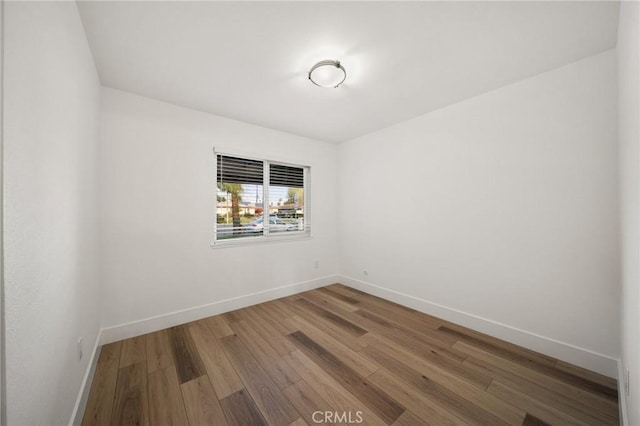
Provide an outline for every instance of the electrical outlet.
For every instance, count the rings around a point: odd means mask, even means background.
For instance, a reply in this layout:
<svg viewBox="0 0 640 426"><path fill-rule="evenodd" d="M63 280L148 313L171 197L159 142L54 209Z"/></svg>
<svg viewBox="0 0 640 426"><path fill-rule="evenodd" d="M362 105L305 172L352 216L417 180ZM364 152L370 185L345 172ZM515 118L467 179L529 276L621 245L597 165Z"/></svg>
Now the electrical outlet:
<svg viewBox="0 0 640 426"><path fill-rule="evenodd" d="M624 384L625 392L626 396L629 396L630 392L630 378L629 367L627 366L626 365L625 370Z"/></svg>
<svg viewBox="0 0 640 426"><path fill-rule="evenodd" d="M314 264L314 268L317 269L319 268L319 261L317 260L315 260Z"/></svg>
<svg viewBox="0 0 640 426"><path fill-rule="evenodd" d="M79 337L77 343L77 360L80 362L83 356L83 338L81 337Z"/></svg>

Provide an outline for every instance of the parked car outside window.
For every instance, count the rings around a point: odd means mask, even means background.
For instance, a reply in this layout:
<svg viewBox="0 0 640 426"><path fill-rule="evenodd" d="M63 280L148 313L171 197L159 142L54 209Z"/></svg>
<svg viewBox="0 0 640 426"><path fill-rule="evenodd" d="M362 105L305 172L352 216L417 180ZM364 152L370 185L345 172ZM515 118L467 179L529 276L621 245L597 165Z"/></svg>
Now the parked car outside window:
<svg viewBox="0 0 640 426"><path fill-rule="evenodd" d="M284 221L276 216L270 216L269 221L269 232L277 232L290 231L297 230L297 224L284 222ZM250 232L254 232L259 233L263 231L264 226L263 221L263 217L260 217L247 225L247 230Z"/></svg>

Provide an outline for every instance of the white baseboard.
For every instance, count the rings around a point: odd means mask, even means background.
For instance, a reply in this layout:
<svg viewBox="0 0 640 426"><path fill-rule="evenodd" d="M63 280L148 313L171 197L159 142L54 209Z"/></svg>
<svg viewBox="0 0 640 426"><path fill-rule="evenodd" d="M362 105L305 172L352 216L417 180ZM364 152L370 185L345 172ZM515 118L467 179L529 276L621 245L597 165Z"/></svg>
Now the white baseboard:
<svg viewBox="0 0 640 426"><path fill-rule="evenodd" d="M333 275L324 277L240 296L196 307L190 308L136 321L101 329L101 345L153 332L215 315L261 303L316 288L332 284L337 282L338 276Z"/></svg>
<svg viewBox="0 0 640 426"><path fill-rule="evenodd" d="M627 407L627 399L624 382L625 382L625 375L623 367L623 364L621 360L617 360L618 377L618 390L619 412L620 422L621 426L629 426Z"/></svg>
<svg viewBox="0 0 640 426"><path fill-rule="evenodd" d="M76 425L81 423L96 366L101 345L145 334L215 315L257 304L339 282L345 285L443 319L588 369L610 377L618 378L618 382L622 425L628 425L623 385L623 374L620 361L605 355L529 332L402 293L339 274L324 277L236 297L200 306L101 329L98 335L69 424Z"/></svg>
<svg viewBox="0 0 640 426"><path fill-rule="evenodd" d="M351 287L414 309L498 338L535 351L613 378L618 377L618 360L606 355L513 327L425 300L359 280L350 277L339 275L337 281Z"/></svg>
<svg viewBox="0 0 640 426"><path fill-rule="evenodd" d="M99 331L97 336L87 368L81 384L80 390L69 422L69 426L74 426L82 424L82 419L86 406L91 386L95 372L100 351L101 330Z"/></svg>
<svg viewBox="0 0 640 426"><path fill-rule="evenodd" d="M80 389L69 423L70 426L80 425L85 410L101 347L103 345L124 339L134 337L211 316L257 304L316 288L332 284L337 282L337 276L334 275L275 288L183 310L173 312L154 317L115 326L103 328L99 332Z"/></svg>

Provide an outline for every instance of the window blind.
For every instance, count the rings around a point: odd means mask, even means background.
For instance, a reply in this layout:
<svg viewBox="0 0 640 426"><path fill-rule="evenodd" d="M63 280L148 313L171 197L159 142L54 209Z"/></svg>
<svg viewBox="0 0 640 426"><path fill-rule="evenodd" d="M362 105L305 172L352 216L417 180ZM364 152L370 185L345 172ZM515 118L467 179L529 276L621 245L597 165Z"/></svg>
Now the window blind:
<svg viewBox="0 0 640 426"><path fill-rule="evenodd" d="M217 155L217 182L222 183L252 184L263 185L263 161L221 155Z"/></svg>
<svg viewBox="0 0 640 426"><path fill-rule="evenodd" d="M310 234L308 203L308 177L309 168L304 166L285 165L264 160L251 159L215 153L217 189L215 207L216 211L215 242L228 243L240 239L247 243L273 238L284 238Z"/></svg>
<svg viewBox="0 0 640 426"><path fill-rule="evenodd" d="M270 164L269 180L269 184L275 186L281 186L303 188L304 186L304 169L300 167L287 166L276 164Z"/></svg>

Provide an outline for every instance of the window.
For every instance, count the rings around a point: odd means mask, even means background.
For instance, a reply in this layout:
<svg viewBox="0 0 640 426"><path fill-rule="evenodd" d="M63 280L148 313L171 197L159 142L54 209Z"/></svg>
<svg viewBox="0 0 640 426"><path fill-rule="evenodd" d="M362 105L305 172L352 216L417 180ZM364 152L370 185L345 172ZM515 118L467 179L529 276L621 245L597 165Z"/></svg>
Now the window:
<svg viewBox="0 0 640 426"><path fill-rule="evenodd" d="M215 242L241 239L251 241L300 236L308 236L310 232L308 208L308 196L309 167L298 166L263 160L244 158L216 153L216 170L217 180L216 203Z"/></svg>

